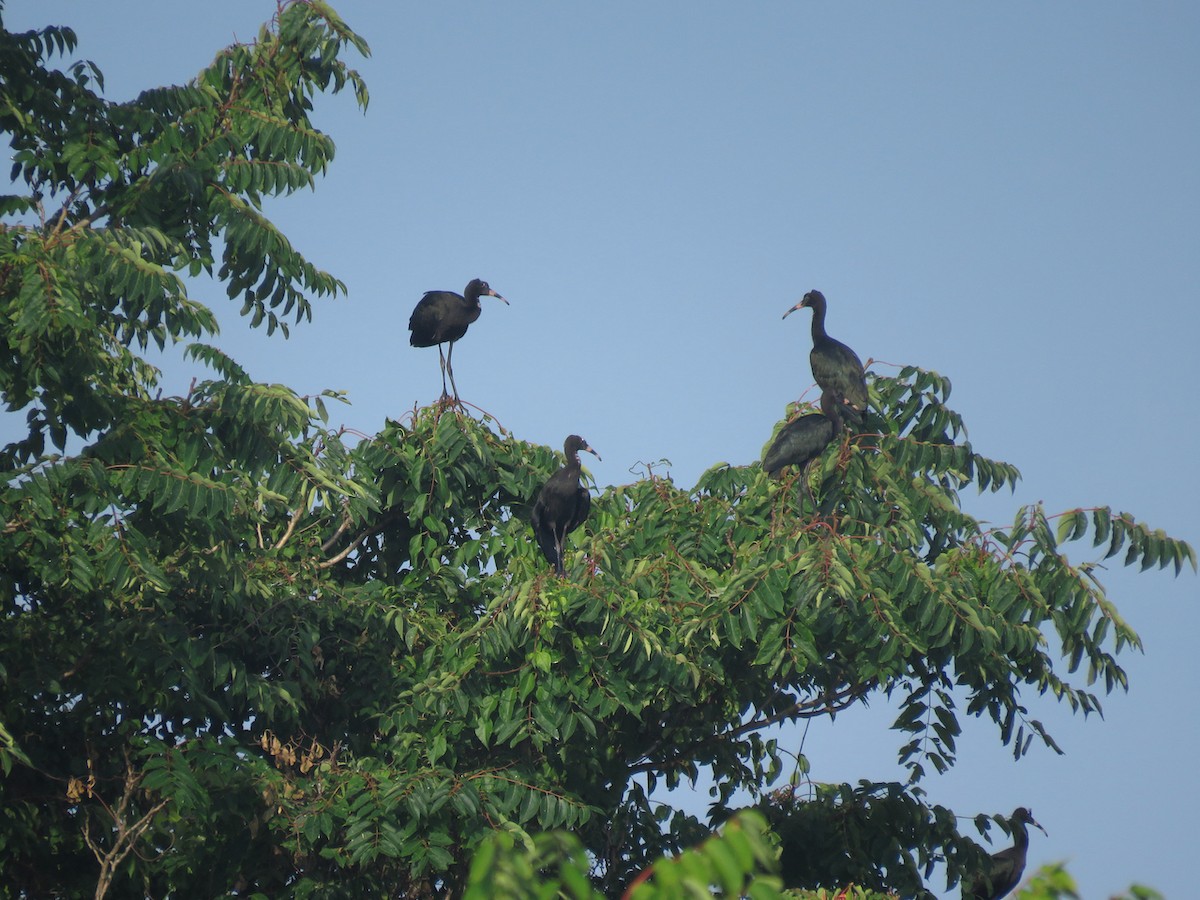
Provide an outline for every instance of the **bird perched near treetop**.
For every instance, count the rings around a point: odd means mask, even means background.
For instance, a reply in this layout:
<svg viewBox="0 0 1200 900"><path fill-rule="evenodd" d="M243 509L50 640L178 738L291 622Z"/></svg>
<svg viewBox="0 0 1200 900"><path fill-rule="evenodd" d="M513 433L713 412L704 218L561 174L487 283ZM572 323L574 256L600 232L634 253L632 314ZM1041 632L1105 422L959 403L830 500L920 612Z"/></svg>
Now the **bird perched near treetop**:
<svg viewBox="0 0 1200 900"><path fill-rule="evenodd" d="M451 360L454 343L464 336L469 326L478 319L481 313L480 296L494 296L508 305L508 301L490 287L486 281L477 278L469 282L462 296L450 291L427 291L411 313L408 327L410 331L410 345L417 347L438 346L443 380L442 400L447 397L446 378L448 372L455 401L459 399L454 379ZM443 355L442 344L449 342L449 351Z"/></svg>
<svg viewBox="0 0 1200 900"><path fill-rule="evenodd" d="M590 495L587 488L580 486L581 468L578 452L582 450L592 453L599 461L600 457L581 436L572 434L567 437L564 444L566 464L549 478L540 491L533 507L531 519L537 542L548 562L552 564L558 577L564 576L563 551L566 536L584 523L590 510Z"/></svg>

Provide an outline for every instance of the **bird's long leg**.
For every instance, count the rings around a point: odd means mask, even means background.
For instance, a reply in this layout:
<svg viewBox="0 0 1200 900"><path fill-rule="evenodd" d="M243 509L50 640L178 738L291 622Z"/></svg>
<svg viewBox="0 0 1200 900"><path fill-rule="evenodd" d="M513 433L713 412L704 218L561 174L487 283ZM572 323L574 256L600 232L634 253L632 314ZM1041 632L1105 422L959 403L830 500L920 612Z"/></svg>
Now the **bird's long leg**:
<svg viewBox="0 0 1200 900"><path fill-rule="evenodd" d="M813 509L814 518L818 511L816 502L809 483L809 473L811 461L802 468L800 480L801 480L801 488L803 495L807 497ZM801 512L803 512L803 499L798 497L801 505Z"/></svg>
<svg viewBox="0 0 1200 900"><path fill-rule="evenodd" d="M448 394L446 387L446 375L447 361L442 349L442 345L440 342L438 345L440 364L443 382L443 388L441 396L441 400L447 398ZM452 349L453 344L451 344Z"/></svg>
<svg viewBox="0 0 1200 900"><path fill-rule="evenodd" d="M556 554L555 567L556 573L560 578L565 576L565 569L563 561L565 537L565 534L560 535L556 532L555 537L555 544Z"/></svg>
<svg viewBox="0 0 1200 900"><path fill-rule="evenodd" d="M459 401L459 395L454 380L452 365L452 353L455 342L451 340L447 354L447 358L446 367L449 374L450 383L455 401Z"/></svg>

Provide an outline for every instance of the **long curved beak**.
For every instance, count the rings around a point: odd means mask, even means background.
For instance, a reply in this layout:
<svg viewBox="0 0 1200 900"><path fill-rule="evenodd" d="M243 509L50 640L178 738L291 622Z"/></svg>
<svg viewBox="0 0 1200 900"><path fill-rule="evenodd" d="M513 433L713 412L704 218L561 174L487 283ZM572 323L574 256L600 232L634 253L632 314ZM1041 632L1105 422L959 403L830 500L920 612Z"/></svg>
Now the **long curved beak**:
<svg viewBox="0 0 1200 900"><path fill-rule="evenodd" d="M487 294L496 298L500 300L506 304L506 305L510 305L508 300L501 295L497 292L493 290L489 289L487 292Z"/></svg>
<svg viewBox="0 0 1200 900"><path fill-rule="evenodd" d="M785 318L793 312L802 308L803 308L803 301L801 301L784 313L782 318L786 319Z"/></svg>
<svg viewBox="0 0 1200 900"><path fill-rule="evenodd" d="M1048 837L1048 833L1044 827L1039 823L1031 818L1030 823L1036 827L1040 830Z"/></svg>
<svg viewBox="0 0 1200 900"><path fill-rule="evenodd" d="M586 451L596 456L599 461L602 461L602 459L598 453L594 449L587 445L585 445L579 449L581 449Z"/></svg>

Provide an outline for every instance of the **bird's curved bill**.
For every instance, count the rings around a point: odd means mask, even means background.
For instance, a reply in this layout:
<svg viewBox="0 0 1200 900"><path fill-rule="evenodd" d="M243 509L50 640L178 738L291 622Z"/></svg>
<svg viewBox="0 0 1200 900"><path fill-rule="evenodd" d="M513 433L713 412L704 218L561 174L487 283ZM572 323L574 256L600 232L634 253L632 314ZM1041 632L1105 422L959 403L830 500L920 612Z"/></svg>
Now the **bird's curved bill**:
<svg viewBox="0 0 1200 900"><path fill-rule="evenodd" d="M490 290L486 293L491 296L502 301L507 305L510 305L508 300L494 290Z"/></svg>
<svg viewBox="0 0 1200 900"><path fill-rule="evenodd" d="M791 308L784 313L782 318L785 318L792 313L804 307L803 300Z"/></svg>
<svg viewBox="0 0 1200 900"><path fill-rule="evenodd" d="M599 453L589 446L585 445L580 449L582 449L596 456L598 461L603 461Z"/></svg>

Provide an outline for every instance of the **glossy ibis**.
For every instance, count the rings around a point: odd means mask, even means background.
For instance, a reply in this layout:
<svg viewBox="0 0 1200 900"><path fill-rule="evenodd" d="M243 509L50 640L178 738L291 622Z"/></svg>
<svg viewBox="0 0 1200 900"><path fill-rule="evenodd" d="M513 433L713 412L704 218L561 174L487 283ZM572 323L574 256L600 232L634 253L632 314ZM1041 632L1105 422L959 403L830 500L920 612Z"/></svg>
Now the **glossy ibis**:
<svg viewBox="0 0 1200 900"><path fill-rule="evenodd" d="M583 450L601 458L580 435L569 435L564 442L565 465L550 477L540 490L532 511L532 524L538 544L546 558L554 567L557 575L561 577L565 574L563 562L563 549L566 536L586 521L590 508L590 493L580 485L581 466L578 451Z"/></svg>
<svg viewBox="0 0 1200 900"><path fill-rule="evenodd" d="M996 900L1005 896L1019 884L1025 867L1029 840L1027 825L1034 825L1045 833L1045 829L1035 821L1027 808L1019 807L1014 812L1010 822L1015 845L991 855L991 867L986 877L981 876L963 887L963 900Z"/></svg>
<svg viewBox="0 0 1200 900"><path fill-rule="evenodd" d="M763 457L763 469L774 478L786 465L804 469L817 457L842 428L842 420L838 410L840 404L832 393L824 392L820 399L821 412L803 415L783 427Z"/></svg>
<svg viewBox="0 0 1200 900"><path fill-rule="evenodd" d="M864 367L858 356L851 348L829 336L825 331L826 299L820 291L812 290L805 294L802 300L784 314L783 319L798 309L808 307L813 310L812 329L813 347L810 354L810 361L814 379L824 394L831 392L857 413L864 412L867 404L867 391Z"/></svg>
<svg viewBox="0 0 1200 900"><path fill-rule="evenodd" d="M417 347L438 346L443 380L442 398L447 397L446 378L448 372L455 399L459 398L453 375L451 360L454 343L464 335L470 325L478 319L481 313L480 297L486 295L498 298L507 305L508 301L489 286L487 282L480 279L473 279L466 287L463 295L448 291L434 291L426 292L413 311L409 321L410 345ZM442 343L450 343L448 351L443 356Z"/></svg>

